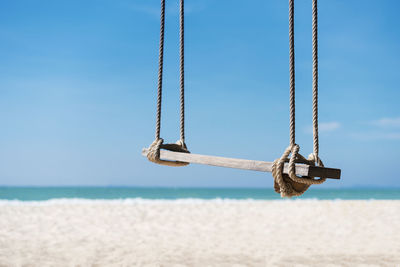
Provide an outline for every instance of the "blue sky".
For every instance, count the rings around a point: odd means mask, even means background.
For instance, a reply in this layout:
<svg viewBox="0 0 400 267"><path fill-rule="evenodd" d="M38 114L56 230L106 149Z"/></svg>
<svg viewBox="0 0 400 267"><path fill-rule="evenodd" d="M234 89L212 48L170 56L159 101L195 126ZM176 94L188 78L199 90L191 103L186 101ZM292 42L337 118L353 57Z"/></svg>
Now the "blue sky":
<svg viewBox="0 0 400 267"><path fill-rule="evenodd" d="M0 185L101 185L164 186L272 187L271 174L194 165L183 168L170 168L151 164L139 153L154 140L155 104L159 27L159 1L140 0L44 1L13 0L0 2ZM280 156L289 143L288 102L288 1L238 1L186 0L186 57L187 145L192 152L206 154L271 161ZM400 187L398 152L400 148L399 74L400 46L400 28L397 11L400 7L399 1L356 1L330 0L319 3L320 101L320 155L327 166L342 168L342 181L329 181L321 187L372 186ZM297 141L304 156L312 152L311 116L312 51L311 46L311 1L296 1L296 35ZM178 57L178 1L167 1L162 138L175 142L179 137Z"/></svg>

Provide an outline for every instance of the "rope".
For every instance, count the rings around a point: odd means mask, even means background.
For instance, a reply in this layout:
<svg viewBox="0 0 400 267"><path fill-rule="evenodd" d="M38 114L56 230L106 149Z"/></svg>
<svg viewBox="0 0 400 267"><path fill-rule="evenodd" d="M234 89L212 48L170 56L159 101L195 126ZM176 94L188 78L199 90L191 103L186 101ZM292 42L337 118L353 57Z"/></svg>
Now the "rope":
<svg viewBox="0 0 400 267"><path fill-rule="evenodd" d="M164 41L164 35L165 29L164 31L165 23L165 0L161 0L161 7L160 28L160 34L159 53L159 57L158 78L157 103L156 124L156 129L155 140L161 139L160 138L161 122L161 118L162 96L162 90L163 68L163 63Z"/></svg>
<svg viewBox="0 0 400 267"><path fill-rule="evenodd" d="M290 60L289 66L290 76L290 142L291 146L295 145L295 59L294 36L294 0L289 0L289 40L290 54L289 52Z"/></svg>
<svg viewBox="0 0 400 267"><path fill-rule="evenodd" d="M319 148L318 123L318 11L317 0L313 0L312 3L313 12L312 13L312 29L313 51L313 151L314 155L318 160Z"/></svg>
<svg viewBox="0 0 400 267"><path fill-rule="evenodd" d="M274 161L272 167L272 175L274 178L274 188L276 192L281 194L281 197L288 197L299 196L303 194L311 185L316 184L322 184L326 179L326 178L302 177L296 175L296 163L307 164L307 165L316 166L315 162L318 162L318 166L324 166L322 161L318 158L317 160L313 154L309 155L308 159L304 158L299 152L300 147L296 144L288 147L280 158ZM283 174L284 164L288 162L288 174ZM290 153L291 157L289 158Z"/></svg>
<svg viewBox="0 0 400 267"><path fill-rule="evenodd" d="M305 164L313 166L317 165L324 167L323 163L318 155L319 150L318 129L318 44L317 27L318 21L317 0L312 0L313 12L312 18L313 46L313 136L314 140L313 147L313 153L309 155L308 159L304 158L299 152L300 148L295 142L295 61L294 38L294 0L289 0L289 47L290 95L290 144L281 157L273 162L272 169L272 175L274 179L274 187L276 192L280 193L282 197L300 196L313 184L320 184L324 182L326 178L315 179L315 177L301 177L296 175L296 163ZM284 164L288 162L288 174L283 174Z"/></svg>
<svg viewBox="0 0 400 267"><path fill-rule="evenodd" d="M185 127L184 98L184 0L180 0L180 141L184 144L185 138L184 125Z"/></svg>
<svg viewBox="0 0 400 267"><path fill-rule="evenodd" d="M189 153L189 152L184 144L182 144L180 140L176 142L178 143L172 144L163 144L164 140L160 138L153 141L153 143L149 146L148 151L147 157L149 161L162 165L176 167L185 166L189 164L188 162L175 161L161 160L160 157L160 149L164 149L176 152Z"/></svg>
<svg viewBox="0 0 400 267"><path fill-rule="evenodd" d="M184 123L185 116L184 111L184 0L180 0L180 140L173 144L163 144L164 140L160 137L161 125L162 92L163 66L165 19L165 0L161 0L160 34L159 53L158 83L157 98L156 128L155 139L148 149L147 158L151 161L158 164L170 166L185 166L189 164L187 162L160 160L160 149L164 149L177 152L189 153L185 144Z"/></svg>

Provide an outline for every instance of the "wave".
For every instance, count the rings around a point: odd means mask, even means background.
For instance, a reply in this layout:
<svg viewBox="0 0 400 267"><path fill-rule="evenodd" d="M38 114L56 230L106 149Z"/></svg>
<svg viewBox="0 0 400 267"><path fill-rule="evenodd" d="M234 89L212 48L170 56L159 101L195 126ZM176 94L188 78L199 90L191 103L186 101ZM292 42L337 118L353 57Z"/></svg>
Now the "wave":
<svg viewBox="0 0 400 267"><path fill-rule="evenodd" d="M315 198L277 199L272 200L258 199L250 199L252 198L244 199L222 198L207 199L193 198L169 199L151 199L141 198L107 199L96 199L74 198L53 198L55 199L41 200L27 200L29 201L21 200L0 200L0 206L9 205L31 205L35 206L48 205L64 205L87 204L109 204L124 205L147 204L191 204L214 203L251 203L274 202L326 202L349 201L374 201L378 199L354 200L347 200L338 198L329 200L323 200Z"/></svg>

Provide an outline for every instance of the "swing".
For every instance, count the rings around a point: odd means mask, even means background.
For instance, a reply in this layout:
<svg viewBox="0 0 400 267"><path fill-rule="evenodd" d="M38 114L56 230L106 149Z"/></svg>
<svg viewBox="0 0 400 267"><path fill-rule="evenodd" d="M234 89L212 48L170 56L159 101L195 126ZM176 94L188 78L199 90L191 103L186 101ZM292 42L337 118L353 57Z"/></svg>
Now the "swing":
<svg viewBox="0 0 400 267"><path fill-rule="evenodd" d="M162 83L163 67L164 37L165 13L165 0L161 0L161 15L158 84L157 110L156 123L156 134L155 139L149 147L143 149L142 154L151 161L158 164L170 166L185 166L191 163L248 170L267 172L271 172L274 179L274 187L276 192L281 194L282 197L289 197L302 195L312 184L322 184L327 178L334 179L340 179L341 173L341 169L329 168L325 167L319 156L318 119L318 40L317 36L318 32L318 21L317 0L312 0L312 5L313 9L312 16L313 57L313 153L307 158L303 157L299 152L300 148L295 141L295 68L294 45L294 0L289 0L289 34L290 56L290 144L286 149L281 157L273 162L260 161L230 158L196 154L190 153L185 143L184 120L185 122L184 109L184 0L180 0L180 115L180 138L176 143L168 144L164 144L163 140L160 136L161 120Z"/></svg>

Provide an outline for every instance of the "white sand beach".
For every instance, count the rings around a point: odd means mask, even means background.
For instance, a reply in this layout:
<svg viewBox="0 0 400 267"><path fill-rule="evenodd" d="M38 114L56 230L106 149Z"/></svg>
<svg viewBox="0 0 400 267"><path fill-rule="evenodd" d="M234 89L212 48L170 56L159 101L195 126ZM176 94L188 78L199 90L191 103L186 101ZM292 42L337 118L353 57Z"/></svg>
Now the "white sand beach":
<svg viewBox="0 0 400 267"><path fill-rule="evenodd" d="M181 200L169 201L136 199L134 200L54 200L39 202L0 201L0 266L400 266L400 201L328 201L306 200L275 201L229 200Z"/></svg>

